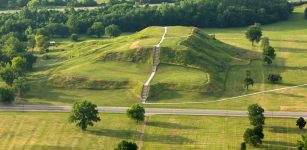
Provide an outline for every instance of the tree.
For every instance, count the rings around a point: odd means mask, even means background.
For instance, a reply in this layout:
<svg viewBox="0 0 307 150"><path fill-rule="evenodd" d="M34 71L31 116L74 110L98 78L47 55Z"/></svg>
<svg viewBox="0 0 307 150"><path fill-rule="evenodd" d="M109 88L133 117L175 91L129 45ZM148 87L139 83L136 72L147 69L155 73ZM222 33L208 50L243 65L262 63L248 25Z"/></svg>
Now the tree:
<svg viewBox="0 0 307 150"><path fill-rule="evenodd" d="M257 125L259 126L255 126L253 130L254 130L254 134L258 136L259 137L261 138L259 139L263 139L264 137L263 130L263 126L261 125Z"/></svg>
<svg viewBox="0 0 307 150"><path fill-rule="evenodd" d="M69 122L77 124L75 125L83 130L86 130L88 125L91 126L95 125L92 123L97 122L101 121L100 120L99 113L97 109L97 105L90 103L92 102L84 101L76 101L73 105L73 107L69 117Z"/></svg>
<svg viewBox="0 0 307 150"><path fill-rule="evenodd" d="M26 66L27 64L26 69L28 71L32 70L34 62L35 63L37 59L36 55L35 57L34 54L33 54L29 52L24 52L26 53L22 53L20 56L26 59Z"/></svg>
<svg viewBox="0 0 307 150"><path fill-rule="evenodd" d="M299 128L299 129L303 129L305 127L306 123L306 122L303 117L300 117L296 122L296 126L300 127Z"/></svg>
<svg viewBox="0 0 307 150"><path fill-rule="evenodd" d="M302 140L297 141L297 146L298 150L307 150L307 136L306 135L304 136L303 134L302 139Z"/></svg>
<svg viewBox="0 0 307 150"><path fill-rule="evenodd" d="M77 15L73 13L73 15L72 13L69 17L68 15L68 19L66 23L66 24L69 28L71 33L79 33L80 29L80 23L77 18Z"/></svg>
<svg viewBox="0 0 307 150"><path fill-rule="evenodd" d="M25 51L25 46L18 38L11 36L5 41L2 51L2 52L7 59L10 59L17 55L17 54Z"/></svg>
<svg viewBox="0 0 307 150"><path fill-rule="evenodd" d="M137 144L132 142L129 142L124 140L122 141L118 144L117 148L114 149L116 150L137 150L138 148Z"/></svg>
<svg viewBox="0 0 307 150"><path fill-rule="evenodd" d="M75 41L74 42L78 41L78 37L79 38L77 34L72 34L71 37L71 41Z"/></svg>
<svg viewBox="0 0 307 150"><path fill-rule="evenodd" d="M137 122L142 121L144 121L145 117L145 109L141 106L139 104L135 104L131 106L131 108L126 111L127 116L132 119L136 120Z"/></svg>
<svg viewBox="0 0 307 150"><path fill-rule="evenodd" d="M252 43L253 46L255 41L257 44L260 40L262 35L262 30L260 26L260 24L256 23L254 25L250 26L247 30L245 34L247 39L251 41Z"/></svg>
<svg viewBox="0 0 307 150"><path fill-rule="evenodd" d="M18 97L23 96L24 93L29 90L29 86L26 78L24 77L20 77L18 78L13 81L13 85L12 86L17 96Z"/></svg>
<svg viewBox="0 0 307 150"><path fill-rule="evenodd" d="M282 80L282 78L280 74L274 74L270 73L268 76L268 80L273 83L275 83L281 80Z"/></svg>
<svg viewBox="0 0 307 150"><path fill-rule="evenodd" d="M252 85L253 87L254 81L251 77L251 71L247 70L246 73L246 78L244 80L244 84L246 89L248 90L250 85Z"/></svg>
<svg viewBox="0 0 307 150"><path fill-rule="evenodd" d="M263 49L263 61L268 64L272 64L272 62L275 58L276 56L275 49L273 47L269 46L265 46Z"/></svg>
<svg viewBox="0 0 307 150"><path fill-rule="evenodd" d="M63 24L59 23L53 23L49 24L45 27L49 32L52 36L58 36L65 37L70 35L70 28L67 26Z"/></svg>
<svg viewBox="0 0 307 150"><path fill-rule="evenodd" d="M102 37L100 36L104 35L104 29L105 31L104 25L100 22L94 22L92 26L88 29L87 33L90 35L96 35L98 37Z"/></svg>
<svg viewBox="0 0 307 150"><path fill-rule="evenodd" d="M24 74L24 73L27 69L27 62L25 58L18 56L19 57L14 57L12 60L12 67L15 71L17 73L21 75Z"/></svg>
<svg viewBox="0 0 307 150"><path fill-rule="evenodd" d="M305 7L304 12L304 16L306 20L307 18L307 7Z"/></svg>
<svg viewBox="0 0 307 150"><path fill-rule="evenodd" d="M15 99L15 95L11 88L7 87L3 87L5 88L1 88L0 91L0 100L5 103L10 103Z"/></svg>
<svg viewBox="0 0 307 150"><path fill-rule="evenodd" d="M121 33L121 31L117 25L112 24L112 25L107 26L105 29L105 34L111 37L116 37L120 35Z"/></svg>
<svg viewBox="0 0 307 150"><path fill-rule="evenodd" d="M240 150L246 150L246 143L244 142L242 142L240 146Z"/></svg>
<svg viewBox="0 0 307 150"><path fill-rule="evenodd" d="M49 39L46 37L42 35L36 35L35 38L36 43L36 47L40 52L44 52L48 51L49 45Z"/></svg>
<svg viewBox="0 0 307 150"><path fill-rule="evenodd" d="M250 144L254 146L257 146L262 143L262 142L261 138L257 135L255 133L253 129L249 129L248 127L244 133L243 137L245 142L246 143Z"/></svg>
<svg viewBox="0 0 307 150"><path fill-rule="evenodd" d="M5 83L11 86L13 83L14 79L18 78L17 77L17 75L14 69L8 64L7 63L5 67L1 67L0 71L0 75L3 81L5 81Z"/></svg>
<svg viewBox="0 0 307 150"><path fill-rule="evenodd" d="M264 113L264 109L259 105L257 104L253 104L248 107L248 112L250 123L251 125L256 126L260 126L265 124L265 118L263 114Z"/></svg>
<svg viewBox="0 0 307 150"><path fill-rule="evenodd" d="M27 45L28 49L31 49L32 50L32 54L35 47L36 41L35 40L35 36L29 36L28 39Z"/></svg>

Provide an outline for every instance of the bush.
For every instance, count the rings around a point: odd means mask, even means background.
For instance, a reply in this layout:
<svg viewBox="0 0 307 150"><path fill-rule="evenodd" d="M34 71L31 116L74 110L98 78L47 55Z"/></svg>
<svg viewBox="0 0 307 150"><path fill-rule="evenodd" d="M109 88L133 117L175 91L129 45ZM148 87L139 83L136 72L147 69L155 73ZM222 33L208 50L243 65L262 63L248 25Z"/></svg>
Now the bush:
<svg viewBox="0 0 307 150"><path fill-rule="evenodd" d="M77 34L72 34L70 38L72 39L70 40L75 42L78 41L79 38Z"/></svg>

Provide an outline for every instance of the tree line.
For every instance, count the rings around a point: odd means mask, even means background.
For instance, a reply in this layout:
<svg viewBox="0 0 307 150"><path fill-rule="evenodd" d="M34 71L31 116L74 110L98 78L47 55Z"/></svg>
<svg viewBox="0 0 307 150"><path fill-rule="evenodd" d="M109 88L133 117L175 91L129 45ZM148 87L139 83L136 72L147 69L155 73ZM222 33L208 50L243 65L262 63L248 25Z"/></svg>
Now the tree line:
<svg viewBox="0 0 307 150"><path fill-rule="evenodd" d="M0 8L13 9L14 9L26 6L32 7L47 6L96 6L98 5L96 1L94 0L1 0L0 3Z"/></svg>
<svg viewBox="0 0 307 150"><path fill-rule="evenodd" d="M285 0L203 0L183 0L174 4L162 4L159 6L138 6L128 3L112 4L107 4L99 8L90 11L80 10L67 10L64 12L60 12L48 10L40 10L25 8L18 14L8 14L0 16L1 31L0 33L16 32L25 31L28 27L32 27L33 30L47 26L48 24L57 23L65 25L78 34L86 33L91 26L96 22L101 22L105 27L113 24L118 26L122 31L129 32L137 31L149 26L159 25L162 26L181 25L185 26L208 27L233 27L249 25L257 22L262 24L266 24L282 20L287 19L292 10L291 5ZM73 19L74 22L73 26L69 26L69 21Z"/></svg>

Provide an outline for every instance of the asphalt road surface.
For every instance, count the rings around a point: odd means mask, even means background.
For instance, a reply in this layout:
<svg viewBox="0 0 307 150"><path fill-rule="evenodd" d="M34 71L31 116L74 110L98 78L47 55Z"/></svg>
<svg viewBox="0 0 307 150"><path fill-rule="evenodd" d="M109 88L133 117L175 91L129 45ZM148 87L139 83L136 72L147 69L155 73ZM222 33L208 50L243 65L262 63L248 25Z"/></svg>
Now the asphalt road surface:
<svg viewBox="0 0 307 150"><path fill-rule="evenodd" d="M172 115L198 115L219 116L247 116L247 111L225 110L216 110L194 109L177 109L155 108L146 108L145 111L146 111L146 115L155 115L159 114ZM25 111L29 112L33 111L34 112L36 111L41 112L70 112L71 108L71 106L53 106L33 105L9 105L5 106L0 106L0 111ZM292 112L272 111L266 111L265 114L266 117L279 117L290 118L307 117L307 112ZM99 112L104 113L125 113L128 108L129 107L98 107Z"/></svg>

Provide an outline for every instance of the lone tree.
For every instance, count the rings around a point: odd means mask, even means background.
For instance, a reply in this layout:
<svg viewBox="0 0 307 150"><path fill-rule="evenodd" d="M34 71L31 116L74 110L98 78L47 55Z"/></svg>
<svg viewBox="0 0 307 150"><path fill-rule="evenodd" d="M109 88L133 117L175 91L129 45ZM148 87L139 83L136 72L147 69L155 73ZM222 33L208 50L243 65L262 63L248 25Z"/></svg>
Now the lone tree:
<svg viewBox="0 0 307 150"><path fill-rule="evenodd" d="M272 63L276 56L275 49L271 46L265 46L263 49L263 61L268 64L272 64Z"/></svg>
<svg viewBox="0 0 307 150"><path fill-rule="evenodd" d="M303 129L305 127L306 123L306 122L303 117L300 117L296 122L296 126L300 127L299 128L299 129Z"/></svg>
<svg viewBox="0 0 307 150"><path fill-rule="evenodd" d="M250 123L251 125L256 126L261 126L265 124L265 118L263 114L264 113L264 109L259 105L257 104L253 104L248 107L248 112Z"/></svg>
<svg viewBox="0 0 307 150"><path fill-rule="evenodd" d="M69 122L77 124L75 125L83 130L86 130L87 126L93 126L93 122L99 122L100 120L99 114L97 109L97 105L90 103L92 102L84 101L76 101L73 105L73 107L69 117Z"/></svg>
<svg viewBox="0 0 307 150"><path fill-rule="evenodd" d="M304 136L303 134L302 139L302 140L297 141L297 149L300 150L307 150L307 136L306 135Z"/></svg>
<svg viewBox="0 0 307 150"><path fill-rule="evenodd" d="M124 140L122 141L118 144L117 148L114 149L116 150L137 150L138 148L137 144L132 142L129 142Z"/></svg>
<svg viewBox="0 0 307 150"><path fill-rule="evenodd" d="M260 40L262 36L262 30L259 23L255 23L254 25L249 26L249 27L246 32L245 34L247 39L252 42L252 46L254 46L254 42L258 43Z"/></svg>
<svg viewBox="0 0 307 150"><path fill-rule="evenodd" d="M139 104L135 104L131 106L131 108L126 111L127 116L132 119L136 120L137 122L142 121L144 121L145 117L145 109L141 106Z"/></svg>
<svg viewBox="0 0 307 150"><path fill-rule="evenodd" d="M247 90L248 90L250 85L252 85L253 87L254 81L251 77L251 71L247 70L246 73L246 78L244 80L244 85Z"/></svg>
<svg viewBox="0 0 307 150"><path fill-rule="evenodd" d="M112 24L112 25L107 26L105 29L105 34L111 37L116 37L120 35L121 33L121 31L117 25Z"/></svg>
<svg viewBox="0 0 307 150"><path fill-rule="evenodd" d="M268 76L268 80L273 83L274 83L278 82L282 80L282 78L280 74L269 74Z"/></svg>

